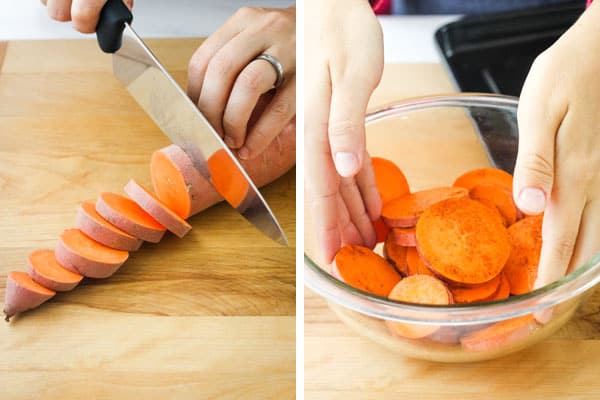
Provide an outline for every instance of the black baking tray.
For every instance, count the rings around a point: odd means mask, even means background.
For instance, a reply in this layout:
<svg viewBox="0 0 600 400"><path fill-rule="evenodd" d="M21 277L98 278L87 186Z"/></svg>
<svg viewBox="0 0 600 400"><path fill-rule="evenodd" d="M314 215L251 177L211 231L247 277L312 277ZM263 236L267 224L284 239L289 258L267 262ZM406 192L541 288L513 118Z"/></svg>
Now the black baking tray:
<svg viewBox="0 0 600 400"><path fill-rule="evenodd" d="M439 28L435 34L435 41L447 68L458 90L465 92L480 92L519 96L524 82L532 63L538 55L554 43L577 19L585 9L585 2L579 0L567 3L514 11L474 16L467 16ZM500 112L491 117L484 110L473 109L468 112L470 120L481 139L492 165L511 173L513 172L518 148L518 136L509 132L517 132L515 117L509 112L504 113Z"/></svg>
<svg viewBox="0 0 600 400"><path fill-rule="evenodd" d="M572 25L585 9L585 1L578 0L572 2L535 8L473 16L467 16L439 28L435 34L435 42L449 71L458 89L464 92L477 92L494 93L518 96L520 92L526 76L535 58L552 44Z"/></svg>

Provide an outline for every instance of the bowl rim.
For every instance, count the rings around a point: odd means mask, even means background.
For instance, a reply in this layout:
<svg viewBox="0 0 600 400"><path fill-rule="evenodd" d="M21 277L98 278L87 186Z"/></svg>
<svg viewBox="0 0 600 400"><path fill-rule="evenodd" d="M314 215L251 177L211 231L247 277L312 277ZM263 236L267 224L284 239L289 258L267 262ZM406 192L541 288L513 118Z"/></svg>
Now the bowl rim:
<svg viewBox="0 0 600 400"><path fill-rule="evenodd" d="M430 325L450 326L489 323L538 312L581 295L600 282L600 253L596 254L587 262L559 280L528 293L509 297L508 299L481 303L455 304L446 306L432 305L419 305L392 300L357 289L339 280L320 267L305 253L304 258L304 281L305 285L328 300L342 306L373 317L389 320ZM488 107L500 110L504 109L516 112L518 101L516 97L501 95L473 93L459 93L416 97L388 104L368 113L365 119L366 124L406 113L427 109L447 107L465 107L469 106Z"/></svg>

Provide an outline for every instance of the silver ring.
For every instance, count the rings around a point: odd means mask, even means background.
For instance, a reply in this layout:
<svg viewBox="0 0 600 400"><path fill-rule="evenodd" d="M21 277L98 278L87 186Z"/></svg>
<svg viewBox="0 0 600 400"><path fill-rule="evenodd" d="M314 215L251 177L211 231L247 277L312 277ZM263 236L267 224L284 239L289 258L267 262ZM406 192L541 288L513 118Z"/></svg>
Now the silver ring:
<svg viewBox="0 0 600 400"><path fill-rule="evenodd" d="M274 88L278 88L283 82L284 78L284 71L282 66L280 62L274 57L266 53L262 53L254 59L257 60L262 60L266 61L271 64L275 71L277 76L274 84Z"/></svg>

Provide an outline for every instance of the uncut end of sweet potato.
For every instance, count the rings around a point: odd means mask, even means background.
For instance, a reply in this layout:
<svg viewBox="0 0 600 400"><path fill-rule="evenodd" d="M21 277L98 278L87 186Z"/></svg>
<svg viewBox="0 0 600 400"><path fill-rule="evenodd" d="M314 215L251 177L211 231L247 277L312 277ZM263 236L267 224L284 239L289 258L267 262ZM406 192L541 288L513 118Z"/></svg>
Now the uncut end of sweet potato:
<svg viewBox="0 0 600 400"><path fill-rule="evenodd" d="M55 292L44 287L33 281L27 273L13 271L8 274L6 286L5 301L5 305L3 311L5 315L5 321L9 322L10 318L17 314L37 307L54 296Z"/></svg>

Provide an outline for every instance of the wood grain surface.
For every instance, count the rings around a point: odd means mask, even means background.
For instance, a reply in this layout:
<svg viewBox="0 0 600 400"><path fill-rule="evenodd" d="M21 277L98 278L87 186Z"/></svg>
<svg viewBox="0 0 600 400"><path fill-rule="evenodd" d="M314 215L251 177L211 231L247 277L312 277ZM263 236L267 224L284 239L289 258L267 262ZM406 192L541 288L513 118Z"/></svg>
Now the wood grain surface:
<svg viewBox="0 0 600 400"><path fill-rule="evenodd" d="M600 399L600 365L597 361L600 357L600 295L597 291L577 312L574 318L548 340L516 354L492 361L467 364L441 364L406 358L390 351L361 336L342 323L328 306L325 300L310 290L304 289L305 311L305 396L306 400L411 399L421 400L450 398L471 399ZM426 186L433 184L426 179L433 176L430 168L434 167L442 182L455 177L457 170L487 164L485 156L472 129L461 125L452 134L461 133L456 149L436 145L436 135L449 134L435 131L435 121L432 121L431 143L422 142L423 147L404 151L400 164L405 169L409 182L418 182ZM386 65L382 81L371 100L372 107L400 99L429 94L447 93L455 91L441 65ZM376 147L378 155L387 152L391 157L403 144L387 141L383 144L367 139L368 145ZM305 241L308 254L314 254L316 244L311 242L310 210L305 206ZM393 124L375 129L374 134L379 129L393 129ZM424 149L428 149L428 157L422 157Z"/></svg>
<svg viewBox="0 0 600 400"><path fill-rule="evenodd" d="M289 238L292 247L283 247L262 235L226 204L219 204L190 219L193 229L183 240L169 234L157 245L144 244L113 277L103 280L86 280L72 292L60 294L44 305L0 327L0 399L120 399L202 399L292 398L295 388L295 175L293 170L262 190ZM151 152L170 143L112 75L111 57L100 52L94 40L11 42L1 48L6 50L0 78L0 294L3 300L6 271L26 269L26 256L35 248L54 248L61 230L74 226L77 205L83 200L94 199L102 190L123 193L123 186L131 177L148 186L150 182L149 163ZM148 44L181 85L185 85L187 62L201 39L149 40Z"/></svg>

